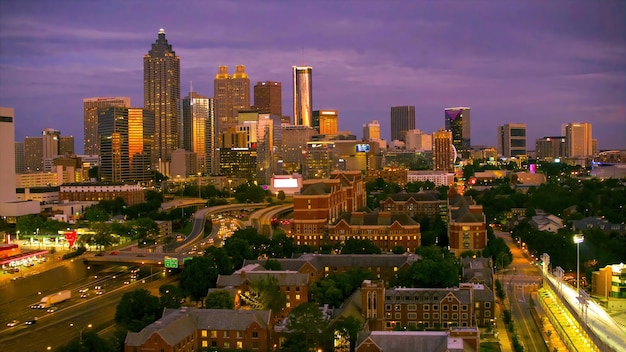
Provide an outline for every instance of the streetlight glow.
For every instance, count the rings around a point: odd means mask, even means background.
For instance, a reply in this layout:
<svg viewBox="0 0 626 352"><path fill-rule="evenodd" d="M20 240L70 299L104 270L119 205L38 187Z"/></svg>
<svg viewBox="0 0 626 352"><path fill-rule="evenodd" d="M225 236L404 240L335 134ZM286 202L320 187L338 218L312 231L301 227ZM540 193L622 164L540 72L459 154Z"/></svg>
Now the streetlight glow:
<svg viewBox="0 0 626 352"><path fill-rule="evenodd" d="M579 293L580 289L580 243L584 243L584 236L581 234L576 234L573 239L575 244L577 245L577 276L576 281L577 279L577 290Z"/></svg>

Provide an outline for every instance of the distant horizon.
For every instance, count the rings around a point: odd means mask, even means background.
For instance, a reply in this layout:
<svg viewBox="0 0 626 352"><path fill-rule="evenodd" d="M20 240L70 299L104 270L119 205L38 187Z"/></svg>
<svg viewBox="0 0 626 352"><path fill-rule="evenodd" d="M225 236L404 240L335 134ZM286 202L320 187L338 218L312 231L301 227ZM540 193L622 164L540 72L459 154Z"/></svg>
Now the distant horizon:
<svg viewBox="0 0 626 352"><path fill-rule="evenodd" d="M313 110L338 110L339 128L362 138L362 126L376 119L381 125L381 137L390 142L390 110L392 106L416 106L416 129L431 134L444 126L445 108L464 107L471 108L471 145L496 146L497 127L511 122L527 125L527 150L534 150L535 139L560 135L562 123L589 122L599 150L626 149L626 21L626 1L608 0L601 3L580 0L546 3L518 2L513 5L479 1L469 4L452 1L417 3L399 1L390 6L375 2L293 3L243 1L187 2L182 6L165 1L132 4L67 0L61 5L45 2L0 2L0 105L15 108L16 142L28 136L39 136L44 128L58 129L63 136L74 136L77 155L83 151L83 99L95 97L130 97L132 107L143 108L143 60L162 27L169 43L181 60L181 98L187 95L192 81L195 93L213 98L213 80L220 66L228 66L233 73L236 65L243 64L250 78L251 94L255 82L269 81L282 82L283 115L292 117L291 66L312 66Z"/></svg>

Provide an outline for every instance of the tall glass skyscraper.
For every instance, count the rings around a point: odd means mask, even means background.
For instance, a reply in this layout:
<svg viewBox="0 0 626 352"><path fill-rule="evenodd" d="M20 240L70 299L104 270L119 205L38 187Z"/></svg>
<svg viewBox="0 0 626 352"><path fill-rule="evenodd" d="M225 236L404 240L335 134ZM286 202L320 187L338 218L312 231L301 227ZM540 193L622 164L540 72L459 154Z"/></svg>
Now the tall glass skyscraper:
<svg viewBox="0 0 626 352"><path fill-rule="evenodd" d="M296 66L292 66L293 82L293 93L294 125L302 125L312 127L312 67Z"/></svg>
<svg viewBox="0 0 626 352"><path fill-rule="evenodd" d="M408 130L415 129L415 106L396 106L391 108L390 122L391 126L391 140L406 141L406 134Z"/></svg>
<svg viewBox="0 0 626 352"><path fill-rule="evenodd" d="M197 170L203 173L212 173L218 171L213 169L215 165L215 112L214 99L205 97L192 91L183 100L183 117L182 121L183 127L183 149L196 153L197 157Z"/></svg>
<svg viewBox="0 0 626 352"><path fill-rule="evenodd" d="M470 107L456 107L454 108L445 108L445 129L452 132L452 143L459 153L461 153L469 151L471 147L470 130Z"/></svg>
<svg viewBox="0 0 626 352"><path fill-rule="evenodd" d="M126 182L138 182L147 183L152 180L152 174L151 155L153 142L157 142L155 136L155 120L153 111L140 108L126 108L112 107L99 110L98 127L98 134L100 138L100 157L101 163L99 169L100 177L103 182L115 183Z"/></svg>
<svg viewBox="0 0 626 352"><path fill-rule="evenodd" d="M176 55L166 38L164 30L160 29L157 39L148 54L144 55L144 108L154 112L155 128L153 159L153 164L157 164L160 160L165 161L170 161L172 151L178 148L180 143L178 130L179 122L180 76L180 57Z"/></svg>
<svg viewBox="0 0 626 352"><path fill-rule="evenodd" d="M91 98L87 98L83 99L84 115L84 155L99 155L99 139L97 133L98 128L97 124L98 118L98 109L101 109L111 107L130 107L130 97L95 97Z"/></svg>

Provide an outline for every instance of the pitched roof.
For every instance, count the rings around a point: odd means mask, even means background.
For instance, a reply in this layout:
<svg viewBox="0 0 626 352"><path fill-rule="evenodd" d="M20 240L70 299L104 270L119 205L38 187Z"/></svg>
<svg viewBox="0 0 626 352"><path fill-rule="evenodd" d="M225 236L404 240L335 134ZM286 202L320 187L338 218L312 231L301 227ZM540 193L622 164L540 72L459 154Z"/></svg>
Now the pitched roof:
<svg viewBox="0 0 626 352"><path fill-rule="evenodd" d="M403 192L391 194L387 197L395 201L407 201L412 198L416 201L439 201L439 192L434 190L422 190L418 192L410 192L412 193Z"/></svg>
<svg viewBox="0 0 626 352"><path fill-rule="evenodd" d="M403 212L383 212L375 211L373 212L364 212L342 213L335 222L335 226L337 224L342 220L351 225L387 226L392 224L397 221L401 225L409 226L420 225L407 214Z"/></svg>
<svg viewBox="0 0 626 352"><path fill-rule="evenodd" d="M472 302L470 290L457 288L394 288L385 290L385 295L391 299L385 299L386 304L406 303L409 301L416 301L421 303L438 304L448 293L452 293L462 304L471 304Z"/></svg>
<svg viewBox="0 0 626 352"><path fill-rule="evenodd" d="M450 210L451 219L455 222L464 223L472 223L476 222L480 223L484 223L485 219L484 218L484 214L481 212L472 212L469 206L463 205L458 208Z"/></svg>
<svg viewBox="0 0 626 352"><path fill-rule="evenodd" d="M321 195L330 194L331 192L331 187L326 184L322 182L318 182L320 183L316 183L309 185L304 186L301 193L303 195Z"/></svg>
<svg viewBox="0 0 626 352"><path fill-rule="evenodd" d="M307 286L309 277L307 274L301 274L296 271L266 271L254 271L237 273L230 275L219 275L217 281L216 287L236 287L241 285L246 282L250 282L262 278L272 277L276 278L279 286Z"/></svg>
<svg viewBox="0 0 626 352"><path fill-rule="evenodd" d="M410 264L419 259L419 256L412 254L304 254L299 258L304 259L308 259L309 263L319 270L329 267L400 267L407 263Z"/></svg>
<svg viewBox="0 0 626 352"><path fill-rule="evenodd" d="M365 342L370 341L374 343L379 347L381 351L388 352L420 351L429 352L447 352L448 336L448 331L371 331L360 333L357 341L357 347Z"/></svg>
<svg viewBox="0 0 626 352"><path fill-rule="evenodd" d="M270 320L271 311L267 310L239 310L217 309L200 309L183 307L178 309L165 309L162 318L149 325L137 333L131 332L128 333L125 340L125 345L130 346L141 346L154 334L158 334L170 345L175 345L198 330L202 329L243 331L254 322L258 323L262 328L267 328Z"/></svg>

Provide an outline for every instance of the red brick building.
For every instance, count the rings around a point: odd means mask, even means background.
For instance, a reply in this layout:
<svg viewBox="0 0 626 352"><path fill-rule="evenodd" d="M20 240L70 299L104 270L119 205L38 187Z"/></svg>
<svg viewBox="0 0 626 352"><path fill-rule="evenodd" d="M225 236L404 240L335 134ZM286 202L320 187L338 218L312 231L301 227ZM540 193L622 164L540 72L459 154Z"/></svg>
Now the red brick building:
<svg viewBox="0 0 626 352"><path fill-rule="evenodd" d="M434 190L432 191L423 191L412 193L401 192L403 193L390 194L385 200L380 202L380 209L385 211L396 212L404 212L413 218L419 218L427 217L433 220L438 216L447 215L447 209L448 201L439 199L439 192Z"/></svg>
<svg viewBox="0 0 626 352"><path fill-rule="evenodd" d="M456 195L453 193L449 199L448 214L448 231L450 251L454 253L458 256L465 251L483 251L487 244L486 219L481 205L476 205L472 198Z"/></svg>
<svg viewBox="0 0 626 352"><path fill-rule="evenodd" d="M405 168L393 168L387 167L383 169L371 170L367 170L365 176L365 183L375 181L379 178L383 179L387 183L394 183L404 187L407 182L407 178L408 170Z"/></svg>
<svg viewBox="0 0 626 352"><path fill-rule="evenodd" d="M335 224L328 225L328 235L326 239L326 243L333 244L341 244L350 238L370 240L384 252L391 252L394 247L398 246L402 246L406 252L414 252L421 244L421 239L420 224L415 221L405 213L395 212L377 211L375 212L355 212L342 214Z"/></svg>
<svg viewBox="0 0 626 352"><path fill-rule="evenodd" d="M124 345L124 352L151 352L155 351L166 352L187 352L203 350L207 350L212 347L223 349L244 349L261 352L270 351L273 328L270 324L271 311L208 309L197 309L184 307L177 309L165 309L163 317L155 322L149 325L139 332L128 332Z"/></svg>
<svg viewBox="0 0 626 352"><path fill-rule="evenodd" d="M325 241L326 225L334 223L342 213L355 211L365 206L365 185L361 173L357 171L343 171L341 172L333 172L330 179L316 180L304 180L301 193L294 196L293 237L297 245L307 245L318 249Z"/></svg>
<svg viewBox="0 0 626 352"><path fill-rule="evenodd" d="M463 284L458 288L395 288L385 289L383 280L365 280L361 287L361 299L362 315L368 322L370 330L384 330L391 331L398 326L409 329L446 329L453 326L466 327L485 326L489 324L494 317L495 296L489 288L483 285Z"/></svg>

